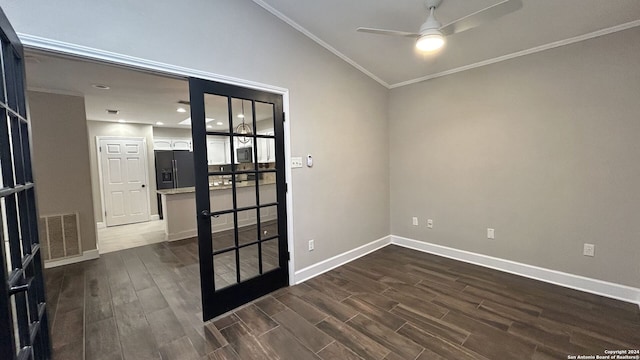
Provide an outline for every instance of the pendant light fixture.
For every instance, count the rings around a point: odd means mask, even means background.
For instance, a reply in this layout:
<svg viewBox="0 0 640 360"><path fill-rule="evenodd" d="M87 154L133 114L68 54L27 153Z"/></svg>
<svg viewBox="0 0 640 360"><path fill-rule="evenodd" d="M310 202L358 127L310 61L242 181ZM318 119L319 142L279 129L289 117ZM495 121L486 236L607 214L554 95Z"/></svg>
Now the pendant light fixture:
<svg viewBox="0 0 640 360"><path fill-rule="evenodd" d="M250 126L251 125L246 124L245 121L244 100L240 100L242 101L242 114L239 114L238 117L242 118L242 123L237 126L235 130L236 134L246 135L250 135L252 134L252 130ZM245 136L241 136L237 139L242 143L245 144L249 142L251 140L250 137Z"/></svg>

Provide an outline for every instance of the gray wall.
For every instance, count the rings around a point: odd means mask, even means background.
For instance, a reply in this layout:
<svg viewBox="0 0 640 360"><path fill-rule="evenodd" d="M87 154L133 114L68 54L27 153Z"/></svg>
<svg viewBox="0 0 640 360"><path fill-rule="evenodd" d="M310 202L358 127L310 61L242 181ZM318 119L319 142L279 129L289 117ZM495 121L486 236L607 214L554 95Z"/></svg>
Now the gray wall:
<svg viewBox="0 0 640 360"><path fill-rule="evenodd" d="M626 31L393 90L390 97L391 199L391 225L393 234L428 242L636 287L640 286L640 140L640 27ZM582 256L583 242L596 244L595 258ZM496 228L496 240L486 240L486 227ZM426 218L434 218L434 230L426 229ZM411 226L411 216L420 217L420 227Z"/></svg>
<svg viewBox="0 0 640 360"><path fill-rule="evenodd" d="M290 182L293 198L294 234L296 269L302 268L389 234L388 124L387 119L388 90L276 18L250 0L193 0L188 3L166 0L112 1L99 4L70 0L51 1L37 0L26 2L2 0L0 4L17 32L38 36L90 47L287 88L290 92L291 147L294 156L314 155L315 167L294 170ZM308 239L315 239L315 252L307 252Z"/></svg>
<svg viewBox="0 0 640 360"><path fill-rule="evenodd" d="M88 151L90 155L91 183L92 189L94 213L96 222L103 222L103 216L99 173L98 169L99 165L96 143L96 136L107 136L130 137L145 138L147 147L148 184L150 208L150 215L158 215L156 190L155 171L153 148L153 134L152 125L135 124L97 121L87 121L88 132L89 136Z"/></svg>
<svg viewBox="0 0 640 360"><path fill-rule="evenodd" d="M91 180L89 176L89 156L87 150L88 141L84 97L29 91L28 96L32 134L33 164L39 215L44 216L79 212L82 251L96 249L96 230L91 193Z"/></svg>

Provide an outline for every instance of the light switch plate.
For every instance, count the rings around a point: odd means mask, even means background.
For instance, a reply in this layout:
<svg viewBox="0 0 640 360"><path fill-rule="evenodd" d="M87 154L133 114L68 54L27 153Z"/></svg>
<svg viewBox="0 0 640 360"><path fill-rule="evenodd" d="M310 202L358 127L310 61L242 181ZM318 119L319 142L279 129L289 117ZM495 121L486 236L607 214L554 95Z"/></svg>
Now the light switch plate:
<svg viewBox="0 0 640 360"><path fill-rule="evenodd" d="M431 229L433 228L433 220L431 219L427 219L427 227Z"/></svg>
<svg viewBox="0 0 640 360"><path fill-rule="evenodd" d="M302 168L303 166L303 161L302 157L292 157L291 160L291 167L294 168Z"/></svg>
<svg viewBox="0 0 640 360"><path fill-rule="evenodd" d="M490 239L495 239L495 229L491 228L487 228L487 238Z"/></svg>

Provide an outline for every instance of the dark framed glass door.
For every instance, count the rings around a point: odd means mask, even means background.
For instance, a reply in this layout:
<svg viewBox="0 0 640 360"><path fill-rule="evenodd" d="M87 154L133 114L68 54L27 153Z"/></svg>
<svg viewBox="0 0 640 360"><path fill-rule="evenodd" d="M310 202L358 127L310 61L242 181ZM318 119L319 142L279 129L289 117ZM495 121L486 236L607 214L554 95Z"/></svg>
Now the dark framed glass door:
<svg viewBox="0 0 640 360"><path fill-rule="evenodd" d="M38 231L35 192L30 153L30 128L27 116L25 94L25 78L22 46L4 13L0 11L0 204L0 358L13 360L18 359L47 359L51 358L48 325L42 269L41 250L38 239Z"/></svg>
<svg viewBox="0 0 640 360"><path fill-rule="evenodd" d="M286 194L284 149L283 104L281 95L193 78L189 80L196 191L196 201L203 313L205 321L288 284L288 260L286 214Z"/></svg>

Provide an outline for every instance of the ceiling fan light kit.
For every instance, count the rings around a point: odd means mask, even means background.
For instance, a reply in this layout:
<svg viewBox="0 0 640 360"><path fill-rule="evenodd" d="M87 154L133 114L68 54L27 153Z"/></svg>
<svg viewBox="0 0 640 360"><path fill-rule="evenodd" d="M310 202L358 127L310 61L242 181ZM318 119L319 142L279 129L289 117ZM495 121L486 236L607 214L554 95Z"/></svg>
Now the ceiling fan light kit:
<svg viewBox="0 0 640 360"><path fill-rule="evenodd" d="M356 31L381 35L387 35L413 38L417 38L415 45L418 50L422 52L433 52L441 48L445 45L445 35L452 35L478 26L486 22L495 20L503 16L522 8L522 0L504 0L493 5L463 17L444 26L435 18L435 11L443 0L426 0L425 2L429 12L427 19L420 28L418 33L414 33L402 31L360 27Z"/></svg>
<svg viewBox="0 0 640 360"><path fill-rule="evenodd" d="M419 51L426 52L430 52L435 51L443 47L445 43L444 37L440 31L434 29L432 30L428 30L419 37L416 42L416 47Z"/></svg>
<svg viewBox="0 0 640 360"><path fill-rule="evenodd" d="M427 19L420 29L419 36L416 42L416 47L419 51L426 52L433 52L443 47L445 43L445 38L441 31L439 30L442 26L440 22L435 18L434 12L436 7L440 4L441 0L427 0L427 6L430 12Z"/></svg>

